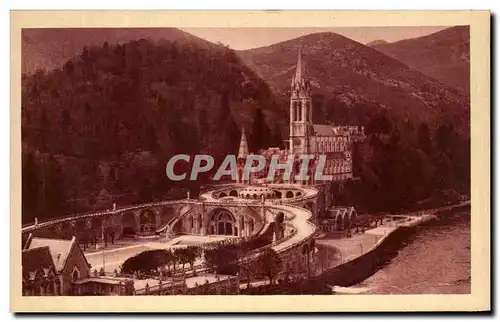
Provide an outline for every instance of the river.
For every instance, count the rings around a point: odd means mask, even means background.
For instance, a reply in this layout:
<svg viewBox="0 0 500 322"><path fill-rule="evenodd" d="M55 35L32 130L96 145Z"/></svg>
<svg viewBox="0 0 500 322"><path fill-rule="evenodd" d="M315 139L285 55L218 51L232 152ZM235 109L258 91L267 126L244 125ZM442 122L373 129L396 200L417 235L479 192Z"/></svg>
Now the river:
<svg viewBox="0 0 500 322"><path fill-rule="evenodd" d="M418 227L406 240L394 258L387 264L366 280L352 287L353 291L357 289L363 294L459 294L470 293L470 211L463 211L445 215L438 219Z"/></svg>

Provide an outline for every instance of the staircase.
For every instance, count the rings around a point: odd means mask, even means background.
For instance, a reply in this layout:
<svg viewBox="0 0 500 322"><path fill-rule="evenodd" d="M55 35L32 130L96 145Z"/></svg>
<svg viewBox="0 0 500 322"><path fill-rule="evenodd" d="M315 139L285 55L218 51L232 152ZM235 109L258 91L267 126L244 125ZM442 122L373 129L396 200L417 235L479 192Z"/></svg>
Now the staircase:
<svg viewBox="0 0 500 322"><path fill-rule="evenodd" d="M183 217L188 214L192 212L194 208L190 205L187 205L183 208L181 208L181 211L179 215L177 216L175 216L158 230L167 232L166 231L168 228L169 227L173 228L177 223Z"/></svg>

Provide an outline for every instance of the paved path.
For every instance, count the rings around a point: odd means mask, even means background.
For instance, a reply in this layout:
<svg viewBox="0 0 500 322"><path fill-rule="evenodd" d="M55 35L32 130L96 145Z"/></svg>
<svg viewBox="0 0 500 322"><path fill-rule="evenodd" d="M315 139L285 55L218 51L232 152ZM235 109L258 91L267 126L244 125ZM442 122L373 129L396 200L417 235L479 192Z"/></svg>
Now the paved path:
<svg viewBox="0 0 500 322"><path fill-rule="evenodd" d="M148 250L161 249L184 247L226 239L228 236L202 236L184 235L168 240L157 240L150 242L139 241L137 244L129 245L119 248L100 251L84 254L91 265L93 269L100 270L103 265L103 255L104 257L104 267L106 272L112 272L120 266L128 258ZM202 260L197 260L194 265L202 264Z"/></svg>

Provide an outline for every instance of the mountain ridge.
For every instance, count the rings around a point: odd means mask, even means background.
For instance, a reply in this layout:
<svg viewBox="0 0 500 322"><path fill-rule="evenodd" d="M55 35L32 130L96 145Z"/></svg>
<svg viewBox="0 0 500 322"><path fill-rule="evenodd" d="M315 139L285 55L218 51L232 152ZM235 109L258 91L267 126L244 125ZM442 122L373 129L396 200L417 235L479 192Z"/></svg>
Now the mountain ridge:
<svg viewBox="0 0 500 322"><path fill-rule="evenodd" d="M442 82L443 84L460 89L467 95L469 94L470 62L470 51L469 26L454 26L425 36L407 39L391 43L373 45L372 48L401 61L410 67L419 71Z"/></svg>
<svg viewBox="0 0 500 322"><path fill-rule="evenodd" d="M402 118L412 118L417 121L432 122L445 115L450 121L460 123L463 133L468 132L466 115L469 107L467 98L456 89L445 86L438 81L411 68L401 61L392 58L372 48L340 35L326 32L310 34L268 46L236 52L244 62L266 81L277 94L285 99L289 93L289 85L297 58L298 49L302 45L303 58L316 94L337 101L338 105L344 105L342 101L350 102L348 107L353 107L358 101L366 105L374 103L380 108L388 108ZM327 116L326 120L339 122ZM331 104L323 108L333 109ZM325 119L324 115L320 113L320 119Z"/></svg>
<svg viewBox="0 0 500 322"><path fill-rule="evenodd" d="M46 28L31 28L22 30L22 72L28 74L33 74L38 68L47 71L62 67L69 60L77 56L84 47L101 46L106 42L109 44L120 44L135 40L148 39L154 42L163 41L195 42L199 45L213 44L208 41L176 28L56 28L52 29Z"/></svg>

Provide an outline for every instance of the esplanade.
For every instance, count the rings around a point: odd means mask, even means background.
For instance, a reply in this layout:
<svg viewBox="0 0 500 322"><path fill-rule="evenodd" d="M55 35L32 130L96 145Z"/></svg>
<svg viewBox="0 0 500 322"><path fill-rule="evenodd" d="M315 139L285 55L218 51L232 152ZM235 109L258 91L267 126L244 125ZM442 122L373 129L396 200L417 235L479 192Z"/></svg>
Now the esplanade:
<svg viewBox="0 0 500 322"><path fill-rule="evenodd" d="M22 230L24 239L30 233L39 237L62 239L74 236L78 239L82 238L82 232L89 229L94 232L98 241L103 237L102 232L113 231L116 239L132 235L136 237L154 236L157 242L168 241L180 235L200 235L204 236L223 235L229 238L245 238L272 233L273 241L261 249L271 247L290 265L298 266L302 259L311 260L310 253L314 251L314 238L317 228L315 224L316 202L318 190L312 187L303 187L296 185L283 185L277 184L266 187L235 184L220 187L202 193L199 198L151 203L119 208L112 210L92 213L76 214L65 217L27 225ZM260 192L261 199L246 198L246 192L251 191ZM236 191L236 197L228 195L224 196L223 191ZM286 198L287 192L293 192L293 197ZM276 191L285 197L277 198ZM258 248L253 254L258 257Z"/></svg>

